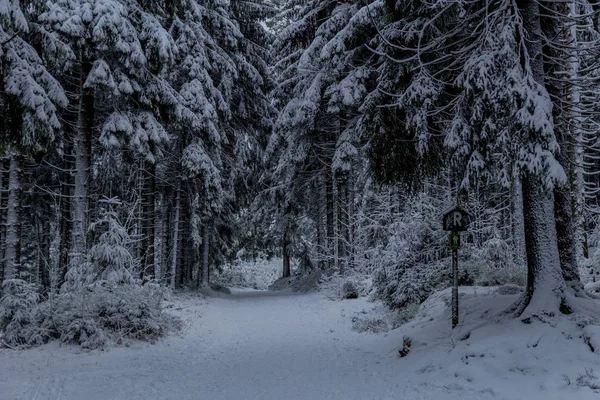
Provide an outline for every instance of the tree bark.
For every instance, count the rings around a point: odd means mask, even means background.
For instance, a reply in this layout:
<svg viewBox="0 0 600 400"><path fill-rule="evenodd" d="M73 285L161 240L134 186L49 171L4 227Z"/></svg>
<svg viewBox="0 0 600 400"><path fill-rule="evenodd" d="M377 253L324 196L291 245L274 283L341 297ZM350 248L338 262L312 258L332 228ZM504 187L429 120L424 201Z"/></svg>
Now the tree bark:
<svg viewBox="0 0 600 400"><path fill-rule="evenodd" d="M519 176L515 173L513 176L513 180L511 190L511 226L514 249L514 263L521 268L527 265L527 259L525 241L524 223L523 214L523 200L522 185Z"/></svg>
<svg viewBox="0 0 600 400"><path fill-rule="evenodd" d="M544 194L539 178L528 173L523 178L522 184L523 192L525 239L527 251L528 271L527 291L525 299L520 310L524 319L534 316L552 315L559 310L560 302L565 296L565 285L560 264L554 216L554 197L552 193ZM522 0L517 3L523 18L524 28L527 34L526 43L531 70L537 83L544 88L544 66L542 56L542 35L539 3L535 0Z"/></svg>
<svg viewBox="0 0 600 400"><path fill-rule="evenodd" d="M205 222L202 228L203 232L202 245L203 250L202 255L202 287L209 287L210 277L209 252L210 248L210 231L211 227L209 222Z"/></svg>
<svg viewBox="0 0 600 400"><path fill-rule="evenodd" d="M79 95L78 114L74 139L75 166L74 189L71 218L72 222L71 232L72 236L72 243L70 259L70 263L75 266L84 262L87 248L86 235L88 220L89 183L90 163L90 149L93 132L94 114L94 91L83 86L92 68L92 63L83 53L80 57L81 71L79 78Z"/></svg>
<svg viewBox="0 0 600 400"><path fill-rule="evenodd" d="M17 278L20 265L20 225L21 221L20 208L21 186L20 172L21 166L20 156L16 155L12 155L10 159L8 193L6 226L6 245L4 265L4 280Z"/></svg>
<svg viewBox="0 0 600 400"><path fill-rule="evenodd" d="M164 199L164 193L161 189L155 197L154 212L155 219L154 226L155 231L154 234L154 258L155 278L158 284L162 284L164 275L164 256L165 234L165 224L167 216Z"/></svg>
<svg viewBox="0 0 600 400"><path fill-rule="evenodd" d="M180 182L178 178L174 210L173 225L173 235L172 248L170 270L170 284L171 288L175 288L177 273L178 256L179 242L179 235L180 225L179 227L181 195Z"/></svg>
<svg viewBox="0 0 600 400"><path fill-rule="evenodd" d="M1 158L0 161L0 233L0 284L2 281L4 276L5 266L6 235L6 211L8 207L7 204L9 165L7 165L7 160L9 164L11 159Z"/></svg>
<svg viewBox="0 0 600 400"><path fill-rule="evenodd" d="M155 165L151 164L146 166L146 162L142 162L143 188L142 202L145 251L144 262L144 275L150 279L156 279L155 252L155 226L156 218L155 209L156 211L155 196L156 192Z"/></svg>
<svg viewBox="0 0 600 400"><path fill-rule="evenodd" d="M344 274L347 257L346 252L347 234L347 224L346 219L348 211L346 202L347 194L347 183L346 179L338 179L337 192L337 247L336 262L338 266L340 274Z"/></svg>
<svg viewBox="0 0 600 400"><path fill-rule="evenodd" d="M327 247L325 256L327 261L328 268L333 268L333 260L335 244L335 227L334 204L334 180L331 171L327 171L325 174L326 182L326 223Z"/></svg>
<svg viewBox="0 0 600 400"><path fill-rule="evenodd" d="M283 262L283 275L282 273L283 278L286 278L291 276L290 258L289 249L288 231L286 227L283 236L282 246Z"/></svg>

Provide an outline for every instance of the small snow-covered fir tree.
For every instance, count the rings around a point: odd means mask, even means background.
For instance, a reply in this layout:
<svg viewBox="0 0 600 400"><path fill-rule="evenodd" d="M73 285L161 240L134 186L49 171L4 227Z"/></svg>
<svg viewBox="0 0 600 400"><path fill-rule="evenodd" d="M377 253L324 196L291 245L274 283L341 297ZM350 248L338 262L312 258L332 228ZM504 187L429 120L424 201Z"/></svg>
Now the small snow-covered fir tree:
<svg viewBox="0 0 600 400"><path fill-rule="evenodd" d="M127 231L120 222L117 214L113 211L105 211L99 220L93 222L90 226L90 230L96 232L100 232L97 243L93 244L89 252L89 260L95 279L103 280L114 284L133 283L133 273L134 259L128 248L131 244L131 240Z"/></svg>

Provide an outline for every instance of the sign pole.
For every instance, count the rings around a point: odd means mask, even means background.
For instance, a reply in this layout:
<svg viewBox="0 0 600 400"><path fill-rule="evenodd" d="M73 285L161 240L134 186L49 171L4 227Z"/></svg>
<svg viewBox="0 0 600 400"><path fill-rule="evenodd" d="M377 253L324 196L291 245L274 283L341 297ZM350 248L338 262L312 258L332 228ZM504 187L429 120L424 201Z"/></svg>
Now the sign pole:
<svg viewBox="0 0 600 400"><path fill-rule="evenodd" d="M459 281L458 262L458 249L454 248L452 251L452 273L453 277L452 300L452 328L454 328L458 325L459 321L459 310L458 285Z"/></svg>
<svg viewBox="0 0 600 400"><path fill-rule="evenodd" d="M460 247L460 232L467 230L470 222L470 217L467 212L458 207L456 207L443 214L443 229L446 231L450 231L450 248L452 252L452 328L455 328L459 322L459 302L458 289L459 283L458 260L458 250Z"/></svg>

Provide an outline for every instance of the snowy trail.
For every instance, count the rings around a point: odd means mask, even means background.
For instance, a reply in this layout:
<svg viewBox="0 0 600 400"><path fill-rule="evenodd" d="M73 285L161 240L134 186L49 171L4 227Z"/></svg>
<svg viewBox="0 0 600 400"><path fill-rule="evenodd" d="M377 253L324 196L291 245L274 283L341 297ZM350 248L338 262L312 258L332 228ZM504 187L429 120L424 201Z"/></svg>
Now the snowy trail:
<svg viewBox="0 0 600 400"><path fill-rule="evenodd" d="M384 367L386 358L397 361L396 350L390 347L384 351L376 345L379 336L355 333L350 330L351 313L362 310L366 304L360 300L352 302L331 302L317 294L301 295L286 293L241 291L228 298L188 299L177 302L183 318L191 324L185 332L152 345L138 343L128 348L118 348L88 353L71 346L60 346L56 343L23 352L5 351L0 353L0 399L281 399L432 399L437 397L409 384L400 376Z"/></svg>
<svg viewBox="0 0 600 400"><path fill-rule="evenodd" d="M341 302L329 301L319 294L299 295L290 293L241 291L231 296L206 300L195 298L176 299L174 310L188 323L185 331L154 344L137 343L129 347L115 348L104 351L84 352L73 346L61 346L55 343L35 349L20 352L5 350L0 351L0 400L35 399L112 399L116 400L151 399L362 399L418 400L423 399L517 399L512 395L506 395L480 386L448 385L448 380L437 380L435 374L417 372L419 358L399 359L397 353L399 337L395 335L357 333L351 330L351 316L374 306L361 299Z"/></svg>

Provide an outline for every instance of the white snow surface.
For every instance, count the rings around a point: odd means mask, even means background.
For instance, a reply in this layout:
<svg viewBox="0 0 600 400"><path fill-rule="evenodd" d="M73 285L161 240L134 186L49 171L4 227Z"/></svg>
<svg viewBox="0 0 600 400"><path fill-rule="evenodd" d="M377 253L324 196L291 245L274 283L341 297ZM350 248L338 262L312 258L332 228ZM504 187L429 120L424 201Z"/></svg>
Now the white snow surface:
<svg viewBox="0 0 600 400"><path fill-rule="evenodd" d="M385 334L357 333L351 329L351 318L382 313L383 307L363 300L330 301L320 293L302 294L234 289L233 295L209 299L180 295L173 298L170 310L185 320L185 330L154 344L136 342L129 346L89 352L56 343L25 351L0 350L0 400L33 399L315 399L451 399L541 399L598 400L600 392L576 383L586 370L600 376L600 352L592 353L582 338L585 332L591 343L600 343L600 331L596 325L581 329L567 317L556 317L552 325L537 322L527 325L518 320L497 315L517 299L514 295L500 295L488 288L461 288L461 316L463 321L454 331L450 327L450 315L447 305L449 290L434 294L422 307L413 321ZM405 336L413 340L408 357L400 358L398 351ZM594 383L589 377L578 381Z"/></svg>

